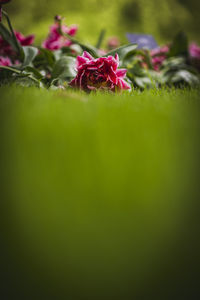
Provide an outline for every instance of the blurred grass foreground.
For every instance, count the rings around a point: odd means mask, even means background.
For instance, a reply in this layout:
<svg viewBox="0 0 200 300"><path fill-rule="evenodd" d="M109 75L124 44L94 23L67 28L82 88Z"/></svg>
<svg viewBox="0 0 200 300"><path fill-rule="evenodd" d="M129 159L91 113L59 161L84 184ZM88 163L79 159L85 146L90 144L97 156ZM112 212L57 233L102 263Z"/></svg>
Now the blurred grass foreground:
<svg viewBox="0 0 200 300"><path fill-rule="evenodd" d="M1 271L3 276L1 291L2 299L47 299L92 300L172 299L198 299L198 265L199 250L197 229L198 219L197 213L199 144L199 90L155 90L119 95L103 94L89 95L64 91L50 92L34 88L0 87L1 173L1 203L3 207L1 220L3 224L1 249L3 261Z"/></svg>

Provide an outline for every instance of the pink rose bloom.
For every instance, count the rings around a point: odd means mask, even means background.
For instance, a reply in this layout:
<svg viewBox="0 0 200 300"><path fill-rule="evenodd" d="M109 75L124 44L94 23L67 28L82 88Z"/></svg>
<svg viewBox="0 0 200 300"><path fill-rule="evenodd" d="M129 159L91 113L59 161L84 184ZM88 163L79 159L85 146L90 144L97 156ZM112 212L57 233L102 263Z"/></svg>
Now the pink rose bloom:
<svg viewBox="0 0 200 300"><path fill-rule="evenodd" d="M56 19L55 24L50 27L50 32L47 38L43 43L42 45L44 49L45 48L53 51L56 50L60 49L63 47L68 47L73 43L63 34L67 34L73 37L76 33L78 28L76 25L73 25L69 27L65 26L67 25L62 25L60 24L61 20L61 17L57 16Z"/></svg>
<svg viewBox="0 0 200 300"><path fill-rule="evenodd" d="M169 48L166 44L165 46L151 50L150 54L152 58L152 62L154 70L159 71L161 66L162 66L162 64L165 60L167 57L167 53L169 52Z"/></svg>
<svg viewBox="0 0 200 300"><path fill-rule="evenodd" d="M0 56L0 66L12 66L12 62L11 61L8 57L4 57Z"/></svg>
<svg viewBox="0 0 200 300"><path fill-rule="evenodd" d="M119 63L119 58L117 54L114 56L102 57L95 59L87 52L85 51L82 56L77 56L77 76L70 82L70 86L76 88L84 90L87 92L94 90L108 90L112 91L121 90L130 90L131 88L129 84L124 80L127 70L125 69L118 69Z"/></svg>

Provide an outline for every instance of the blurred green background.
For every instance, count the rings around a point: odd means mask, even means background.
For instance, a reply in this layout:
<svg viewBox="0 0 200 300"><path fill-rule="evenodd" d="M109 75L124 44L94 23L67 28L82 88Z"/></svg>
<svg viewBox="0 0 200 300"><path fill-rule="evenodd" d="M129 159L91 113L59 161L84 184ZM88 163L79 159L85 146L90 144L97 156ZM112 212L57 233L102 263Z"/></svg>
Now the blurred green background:
<svg viewBox="0 0 200 300"><path fill-rule="evenodd" d="M54 15L59 14L66 17L66 23L70 24L74 23L79 25L79 37L84 41L92 43L96 42L100 30L105 28L107 31L107 37L115 35L119 36L122 43L126 43L125 32L137 32L146 33L154 35L156 39L160 44L170 40L179 30L184 30L188 34L190 39L200 41L199 33L200 23L200 1L192 0L109 0L73 0L36 0L32 1L22 0L14 0L6 8L12 16L12 20L16 28L26 33L33 32L37 34L37 42L44 38L48 30L48 26L52 23Z"/></svg>

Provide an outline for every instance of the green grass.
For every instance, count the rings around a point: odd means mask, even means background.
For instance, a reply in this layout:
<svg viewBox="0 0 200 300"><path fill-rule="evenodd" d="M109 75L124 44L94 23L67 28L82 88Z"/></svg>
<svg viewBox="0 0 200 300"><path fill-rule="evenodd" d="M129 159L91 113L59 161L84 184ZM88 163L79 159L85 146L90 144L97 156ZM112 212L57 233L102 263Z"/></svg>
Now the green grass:
<svg viewBox="0 0 200 300"><path fill-rule="evenodd" d="M182 242L187 239L192 221L190 214L196 194L196 173L199 151L198 135L200 126L199 115L199 90L157 90L119 94L91 94L63 91L47 91L34 88L2 87L0 92L1 147L2 173L2 192L6 200L5 227L4 231L7 241L8 249L13 249L11 254L7 254L11 268L17 272L17 280L13 280L13 291L20 289L20 277L33 299L40 299L34 293L39 290L42 295L51 295L53 299L118 299L122 300L133 299L132 296L147 292L150 284L162 286L163 273L176 263L180 262ZM170 276L177 279L179 270L175 269Z"/></svg>

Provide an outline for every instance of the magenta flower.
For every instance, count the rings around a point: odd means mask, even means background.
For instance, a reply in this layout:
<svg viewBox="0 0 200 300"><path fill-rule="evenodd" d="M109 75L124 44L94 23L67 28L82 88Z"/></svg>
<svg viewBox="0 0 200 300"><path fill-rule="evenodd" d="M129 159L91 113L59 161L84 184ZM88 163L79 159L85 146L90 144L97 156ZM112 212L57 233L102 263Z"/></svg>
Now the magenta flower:
<svg viewBox="0 0 200 300"><path fill-rule="evenodd" d="M167 53L169 52L169 48L166 44L165 46L151 50L150 54L152 58L152 63L154 70L159 71L161 66L162 66L162 64L165 60L167 57Z"/></svg>
<svg viewBox="0 0 200 300"><path fill-rule="evenodd" d="M82 56L77 56L77 76L70 82L70 86L76 88L84 90L88 92L95 90L108 90L112 91L121 90L127 90L131 89L130 85L124 80L127 70L125 69L118 69L119 63L119 58L117 54L114 56L102 57L95 59L87 52L85 51Z"/></svg>
<svg viewBox="0 0 200 300"><path fill-rule="evenodd" d="M16 54L12 48L9 43L0 36L0 55L9 56L15 56ZM32 44L34 40L34 35L30 35L25 37L22 33L18 32L15 32L16 37L19 42L22 46L27 46L32 45Z"/></svg>
<svg viewBox="0 0 200 300"><path fill-rule="evenodd" d="M190 44L189 48L189 52L190 56L191 64L200 71L200 47L195 43L191 43L193 44Z"/></svg>
<svg viewBox="0 0 200 300"><path fill-rule="evenodd" d="M191 45L190 43L189 50L190 57L197 59L200 59L200 48L196 43L192 43Z"/></svg>
<svg viewBox="0 0 200 300"><path fill-rule="evenodd" d="M66 37L65 34L66 34L73 37L76 33L78 28L76 25L71 25L73 26L68 27L65 25L61 25L61 20L62 20L60 16L56 16L55 20L55 24L50 27L50 31L48 36L46 40L44 41L42 45L44 49L45 48L53 51L56 50L60 49L63 47L68 47L73 44L72 43L71 40Z"/></svg>
<svg viewBox="0 0 200 300"><path fill-rule="evenodd" d="M25 37L22 33L18 32L15 32L16 37L19 42L22 46L29 46L33 44L35 37L34 35L29 35Z"/></svg>
<svg viewBox="0 0 200 300"><path fill-rule="evenodd" d="M0 56L0 66L12 66L12 62L11 61L8 57L4 57Z"/></svg>

